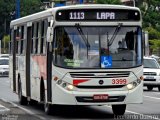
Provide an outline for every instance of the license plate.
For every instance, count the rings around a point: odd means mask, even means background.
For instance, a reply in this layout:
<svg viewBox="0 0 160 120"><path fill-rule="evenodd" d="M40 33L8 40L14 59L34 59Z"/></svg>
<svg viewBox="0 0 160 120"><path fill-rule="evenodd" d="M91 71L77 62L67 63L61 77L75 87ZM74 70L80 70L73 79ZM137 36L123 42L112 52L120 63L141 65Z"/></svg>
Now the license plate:
<svg viewBox="0 0 160 120"><path fill-rule="evenodd" d="M154 77L146 77L146 79L154 79Z"/></svg>
<svg viewBox="0 0 160 120"><path fill-rule="evenodd" d="M106 94L101 94L99 95L93 95L93 100L107 100L108 99L108 95Z"/></svg>

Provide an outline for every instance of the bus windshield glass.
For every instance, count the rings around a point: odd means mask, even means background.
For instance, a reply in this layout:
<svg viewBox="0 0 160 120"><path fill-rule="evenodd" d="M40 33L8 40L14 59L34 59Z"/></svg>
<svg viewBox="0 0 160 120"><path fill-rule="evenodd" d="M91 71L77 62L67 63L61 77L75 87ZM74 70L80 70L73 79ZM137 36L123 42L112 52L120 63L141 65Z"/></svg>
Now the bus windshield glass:
<svg viewBox="0 0 160 120"><path fill-rule="evenodd" d="M134 67L138 66L142 64L142 31L140 27L114 26L116 27L90 27L75 26L71 27L56 27L55 29L54 52L53 50L54 56L53 63L57 66L65 68L127 68Z"/></svg>

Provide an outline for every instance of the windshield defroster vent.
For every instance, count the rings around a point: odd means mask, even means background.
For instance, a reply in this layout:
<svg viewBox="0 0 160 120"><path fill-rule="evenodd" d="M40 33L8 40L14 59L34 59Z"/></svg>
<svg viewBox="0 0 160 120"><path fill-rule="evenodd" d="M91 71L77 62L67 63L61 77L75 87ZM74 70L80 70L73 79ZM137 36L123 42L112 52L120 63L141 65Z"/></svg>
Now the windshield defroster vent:
<svg viewBox="0 0 160 120"><path fill-rule="evenodd" d="M118 77L116 78L121 77L128 77L130 73L131 72L127 72L117 71L115 72L92 72L94 73L88 72L70 72L71 77L74 78L115 78Z"/></svg>

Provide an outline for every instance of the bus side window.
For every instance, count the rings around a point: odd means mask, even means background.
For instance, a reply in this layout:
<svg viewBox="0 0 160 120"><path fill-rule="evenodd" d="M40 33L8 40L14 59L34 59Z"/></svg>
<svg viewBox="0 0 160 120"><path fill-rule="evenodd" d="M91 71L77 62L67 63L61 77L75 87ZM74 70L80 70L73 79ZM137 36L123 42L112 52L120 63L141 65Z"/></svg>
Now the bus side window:
<svg viewBox="0 0 160 120"><path fill-rule="evenodd" d="M44 55L46 52L46 38L47 34L46 36L47 32L47 29L49 25L48 22L48 20L44 20L44 38L43 51Z"/></svg>
<svg viewBox="0 0 160 120"><path fill-rule="evenodd" d="M40 49L40 53L43 54L43 50L44 38L44 21L42 21L41 24L41 40Z"/></svg>
<svg viewBox="0 0 160 120"><path fill-rule="evenodd" d="M36 31L37 25L35 21L34 25L33 36L33 54L35 54L36 48Z"/></svg>
<svg viewBox="0 0 160 120"><path fill-rule="evenodd" d="M13 45L14 35L14 31L15 30L11 29L10 36L9 49L9 54L11 55L13 52Z"/></svg>
<svg viewBox="0 0 160 120"><path fill-rule="evenodd" d="M45 48L46 44L46 35L48 24L47 20L43 20L41 23L41 37L40 50L40 54L45 54L45 50L46 46Z"/></svg>
<svg viewBox="0 0 160 120"><path fill-rule="evenodd" d="M38 37L39 26L39 22L37 22L36 25L36 34L35 38L36 36L35 41L35 49L34 53L37 54L38 52L38 42L39 44Z"/></svg>
<svg viewBox="0 0 160 120"><path fill-rule="evenodd" d="M32 34L31 47L31 53L33 53L33 52L34 46L33 48L34 44L33 45L34 41L33 43L34 39L34 22L32 25Z"/></svg>
<svg viewBox="0 0 160 120"><path fill-rule="evenodd" d="M38 39L37 48L37 53L40 54L41 53L40 48L41 50L41 42L42 38L41 40L42 34L41 36L42 32L41 30L42 28L42 24L41 26L42 22L43 21L39 21L38 24L38 36L37 41Z"/></svg>
<svg viewBox="0 0 160 120"><path fill-rule="evenodd" d="M23 54L24 52L24 26L21 26L20 37L20 54Z"/></svg>
<svg viewBox="0 0 160 120"><path fill-rule="evenodd" d="M18 27L16 31L16 54L20 54L20 28Z"/></svg>

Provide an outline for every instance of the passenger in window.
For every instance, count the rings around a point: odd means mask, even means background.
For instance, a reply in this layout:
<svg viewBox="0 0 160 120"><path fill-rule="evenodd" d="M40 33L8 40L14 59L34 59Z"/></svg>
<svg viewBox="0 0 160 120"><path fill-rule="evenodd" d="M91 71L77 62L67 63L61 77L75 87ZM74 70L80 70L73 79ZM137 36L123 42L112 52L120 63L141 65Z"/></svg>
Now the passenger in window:
<svg viewBox="0 0 160 120"><path fill-rule="evenodd" d="M132 31L129 32L128 31L125 37L126 46L127 50L125 53L127 54L125 56L124 54L125 58L127 58L129 60L135 60L136 58L136 54L134 48L134 32Z"/></svg>
<svg viewBox="0 0 160 120"><path fill-rule="evenodd" d="M70 43L67 39L64 43L64 49L62 50L64 50L63 54L66 58L71 59L73 59L73 47L72 43Z"/></svg>
<svg viewBox="0 0 160 120"><path fill-rule="evenodd" d="M134 41L134 35L133 31L130 31L129 33L128 31L125 37L126 45L128 50L133 50L134 48L134 43L133 45Z"/></svg>

